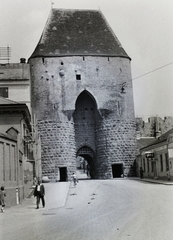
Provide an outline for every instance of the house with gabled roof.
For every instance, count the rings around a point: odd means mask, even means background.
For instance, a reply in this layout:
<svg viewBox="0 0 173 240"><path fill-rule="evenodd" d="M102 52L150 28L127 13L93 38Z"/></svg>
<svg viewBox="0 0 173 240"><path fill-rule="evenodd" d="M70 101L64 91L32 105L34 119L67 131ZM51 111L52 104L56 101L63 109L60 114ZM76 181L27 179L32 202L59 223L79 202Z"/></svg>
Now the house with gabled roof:
<svg viewBox="0 0 173 240"><path fill-rule="evenodd" d="M130 61L131 63L131 59L123 48L101 11L93 10L84 10L52 9L40 39L33 53L29 59L31 70L31 104L33 112L38 120L38 130L41 136L42 152L42 167L43 175L47 176L53 181L58 178L61 181L69 181L72 173L76 171L76 160L78 156L83 157L88 163L91 178L106 179L135 175L134 165L136 148L136 137L133 94Z"/></svg>
<svg viewBox="0 0 173 240"><path fill-rule="evenodd" d="M6 193L6 205L10 206L18 204L26 197L30 194L33 183L33 177L35 170L35 161L33 152L34 150L33 144L29 143L28 140L32 140L32 135L31 116L28 108L26 104L20 103L7 99L0 97L0 185L5 187Z"/></svg>
<svg viewBox="0 0 173 240"><path fill-rule="evenodd" d="M155 139L144 147L140 148L140 153L137 159L138 171L138 176L139 174L139 169L141 166L144 172L144 178L150 178L168 180L173 180L173 128Z"/></svg>

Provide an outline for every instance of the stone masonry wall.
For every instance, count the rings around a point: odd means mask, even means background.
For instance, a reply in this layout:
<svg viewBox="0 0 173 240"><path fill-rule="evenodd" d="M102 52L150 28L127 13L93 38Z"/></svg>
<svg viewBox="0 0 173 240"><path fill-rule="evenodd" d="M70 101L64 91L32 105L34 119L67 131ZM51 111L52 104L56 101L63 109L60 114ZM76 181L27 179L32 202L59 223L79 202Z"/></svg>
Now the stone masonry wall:
<svg viewBox="0 0 173 240"><path fill-rule="evenodd" d="M113 111L116 117L127 118L131 118L134 114L133 95L131 75L130 60L125 58L115 57L91 57L70 57L44 58L44 63L41 58L36 58L30 59L31 71L31 80L32 108L38 119L48 118L62 120L62 111L74 111L77 98L84 90L87 90L95 99L97 103L97 108L105 110L105 109ZM76 74L81 75L81 80L76 80ZM124 91L122 94L122 85L124 83Z"/></svg>
<svg viewBox="0 0 173 240"><path fill-rule="evenodd" d="M59 167L67 167L68 180L70 177L75 170L76 168L76 151L74 133L74 124L71 122L57 122L50 120L42 120L38 121L38 126L40 134L42 146L42 171L43 175L47 176L52 180L59 178Z"/></svg>
<svg viewBox="0 0 173 240"><path fill-rule="evenodd" d="M86 125L82 125L82 126L78 124L78 125L75 126L76 130L75 129L76 145L76 149L78 150L83 146L87 146L91 148L91 149L95 151L95 125L93 124Z"/></svg>
<svg viewBox="0 0 173 240"><path fill-rule="evenodd" d="M135 121L134 114L133 91L132 86L130 62L129 58L113 57L91 56L72 56L70 57L64 57L36 58L30 59L31 71L31 80L32 106L33 112L38 120L42 146L42 162L43 174L48 175L51 179L55 178L58 173L58 167L67 165L68 177L75 167L76 151L82 146L91 146L96 149L96 159L94 159L96 165L99 178L112 178L111 167L112 162L120 161L125 164L125 173L129 174L134 156L135 146L132 142L135 144L134 134L135 128L132 127L132 122ZM96 129L87 126L88 134L86 137L79 133L80 127L76 129L76 140L75 137L73 114L76 108L76 103L79 95L86 91L89 94L95 103L95 107L100 117L95 119ZM84 122L77 122L79 125ZM76 78L80 75L80 80ZM87 121L83 123L88 125ZM104 124L107 124L105 128Z"/></svg>
<svg viewBox="0 0 173 240"><path fill-rule="evenodd" d="M97 144L96 148L97 154L97 160L96 164L97 170L97 177L103 179L112 178L112 171L111 166L115 163L123 163L124 169L124 176L133 176L135 173L134 164L135 158L136 140L135 121L128 121L111 120L113 121L107 120L109 121L104 121L97 125L96 130L96 140Z"/></svg>
<svg viewBox="0 0 173 240"><path fill-rule="evenodd" d="M152 117L148 118L148 122L143 122L145 121L141 118L136 118L136 129L138 132L139 137L154 137L158 136L157 134L161 135L165 133L171 129L173 128L173 117L169 116L167 116L162 119L161 117L155 116L156 117Z"/></svg>

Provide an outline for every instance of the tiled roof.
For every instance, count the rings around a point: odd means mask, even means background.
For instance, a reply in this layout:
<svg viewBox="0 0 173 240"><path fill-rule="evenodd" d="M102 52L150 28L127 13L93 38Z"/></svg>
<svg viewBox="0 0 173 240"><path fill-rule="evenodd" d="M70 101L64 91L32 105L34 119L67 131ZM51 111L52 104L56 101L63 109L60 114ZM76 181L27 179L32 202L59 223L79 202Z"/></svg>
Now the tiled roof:
<svg viewBox="0 0 173 240"><path fill-rule="evenodd" d="M147 137L149 138L143 138L137 139L137 148L139 149L144 148L144 147L149 145L150 144L155 141L155 138Z"/></svg>
<svg viewBox="0 0 173 240"><path fill-rule="evenodd" d="M156 145L167 141L169 135L173 133L173 128L171 129L162 135L152 142L146 146L141 148L141 151L143 149L150 148Z"/></svg>
<svg viewBox="0 0 173 240"><path fill-rule="evenodd" d="M100 11L92 10L72 10L56 9L52 9L41 37L39 42L36 48L31 57L31 58L35 57L68 56L79 55L84 56L88 55L90 56L94 55L99 56L118 56L125 57L130 59L129 57L122 47L119 41L110 27L103 15Z"/></svg>

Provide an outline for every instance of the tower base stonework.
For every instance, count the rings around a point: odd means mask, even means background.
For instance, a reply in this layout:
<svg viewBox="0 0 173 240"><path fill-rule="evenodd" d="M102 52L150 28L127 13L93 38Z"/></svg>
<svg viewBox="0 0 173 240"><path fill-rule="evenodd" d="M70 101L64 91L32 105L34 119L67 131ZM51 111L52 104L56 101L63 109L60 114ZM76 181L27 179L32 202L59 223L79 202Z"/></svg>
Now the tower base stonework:
<svg viewBox="0 0 173 240"><path fill-rule="evenodd" d="M119 121L121 120L104 120L99 124L97 125L96 130L96 140L97 144L96 151L97 158L95 163L97 171L97 178L102 179L109 179L114 177L135 176L135 171L134 166L136 150L136 140L135 121L133 120ZM116 176L114 176L114 170L116 166L120 169L117 171Z"/></svg>
<svg viewBox="0 0 173 240"><path fill-rule="evenodd" d="M43 176L48 176L51 181L57 180L62 181L66 181L70 180L72 173L76 171L76 152L74 132L74 126L73 122L58 122L50 120L39 120L38 123L38 128L40 133L42 148L42 152L41 156L42 160L42 172ZM63 173L61 173L61 169L63 169Z"/></svg>

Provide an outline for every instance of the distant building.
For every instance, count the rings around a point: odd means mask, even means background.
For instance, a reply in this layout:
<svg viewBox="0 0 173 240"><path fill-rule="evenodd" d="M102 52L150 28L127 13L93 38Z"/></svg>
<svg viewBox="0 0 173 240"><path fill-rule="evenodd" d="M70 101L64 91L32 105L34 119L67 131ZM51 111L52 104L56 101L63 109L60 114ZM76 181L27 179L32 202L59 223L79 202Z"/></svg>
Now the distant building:
<svg viewBox="0 0 173 240"><path fill-rule="evenodd" d="M137 137L138 139L143 138L148 138L153 137L155 138L165 133L171 129L173 128L173 117L171 116L166 116L163 118L162 118L158 116L154 116L156 117L152 117L148 118L148 122L146 122L141 118L136 118L136 125Z"/></svg>
<svg viewBox="0 0 173 240"><path fill-rule="evenodd" d="M135 174L135 170L134 166L136 149L136 124L134 114L134 108L130 58L122 47L119 41L104 17L100 11L84 10L74 10L52 9L40 40L29 60L31 68L31 86L32 106L33 112L38 120L38 129L41 137L42 151L42 167L43 175L47 176L52 180L59 178L60 182L69 180L71 175L76 169L76 157L81 156L88 162L91 178L107 179L125 176L131 176Z"/></svg>
<svg viewBox="0 0 173 240"><path fill-rule="evenodd" d="M139 171L140 167L142 167L144 171L144 178L164 179L165 180L173 180L173 129L171 129L151 142L140 149L140 153L137 158L137 172L139 177Z"/></svg>
<svg viewBox="0 0 173 240"><path fill-rule="evenodd" d="M6 63L0 64L0 97L2 97L15 101L19 103L26 103L30 111L31 103L30 96L30 67L28 63L26 63L24 58L21 58L20 63Z"/></svg>

